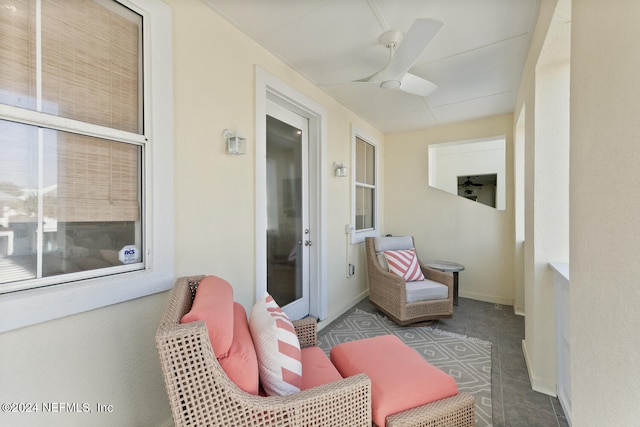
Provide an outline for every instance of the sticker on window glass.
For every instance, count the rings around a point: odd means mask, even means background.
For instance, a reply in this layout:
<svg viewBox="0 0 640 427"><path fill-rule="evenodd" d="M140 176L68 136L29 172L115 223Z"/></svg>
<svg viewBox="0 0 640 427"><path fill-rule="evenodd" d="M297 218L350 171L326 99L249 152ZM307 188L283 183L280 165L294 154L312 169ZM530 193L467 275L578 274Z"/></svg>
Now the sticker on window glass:
<svg viewBox="0 0 640 427"><path fill-rule="evenodd" d="M138 248L134 245L127 245L122 248L119 252L119 259L123 264L127 264L134 263L138 261L140 257Z"/></svg>

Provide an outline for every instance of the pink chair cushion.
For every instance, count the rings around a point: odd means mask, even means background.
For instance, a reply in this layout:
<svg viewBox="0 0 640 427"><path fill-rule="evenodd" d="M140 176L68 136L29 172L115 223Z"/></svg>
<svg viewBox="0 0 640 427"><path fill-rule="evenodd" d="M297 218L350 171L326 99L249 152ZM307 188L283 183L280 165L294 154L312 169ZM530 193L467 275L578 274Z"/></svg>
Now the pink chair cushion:
<svg viewBox="0 0 640 427"><path fill-rule="evenodd" d="M259 377L257 356L249 329L246 312L242 305L238 303L234 303L234 334L232 343L226 356L218 359L221 366L229 378L241 389L251 394L258 395L259 387Z"/></svg>
<svg viewBox="0 0 640 427"><path fill-rule="evenodd" d="M302 380L300 389L305 390L342 379L342 377L326 355L323 350L318 347L306 347L301 350L302 366Z"/></svg>
<svg viewBox="0 0 640 427"><path fill-rule="evenodd" d="M233 340L233 321L234 317L233 298L233 290L230 284L223 279L215 276L207 276L201 280L198 286L191 310L181 318L181 323L186 323L196 321L204 321L207 326L212 348L217 358L226 357Z"/></svg>
<svg viewBox="0 0 640 427"><path fill-rule="evenodd" d="M379 426L385 426L387 416L409 409L458 394L457 385L452 377L425 361L421 355L406 345L398 337L391 335L377 337L348 342L333 347L330 352L331 360L343 377L364 373L368 375L372 384L372 419Z"/></svg>

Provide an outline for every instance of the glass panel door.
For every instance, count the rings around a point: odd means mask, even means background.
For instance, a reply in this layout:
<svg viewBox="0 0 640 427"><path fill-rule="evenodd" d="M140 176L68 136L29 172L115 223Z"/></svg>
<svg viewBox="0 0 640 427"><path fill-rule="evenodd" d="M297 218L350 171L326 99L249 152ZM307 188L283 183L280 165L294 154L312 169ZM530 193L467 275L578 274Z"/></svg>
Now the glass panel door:
<svg viewBox="0 0 640 427"><path fill-rule="evenodd" d="M309 251L312 245L311 231L308 224L307 163L308 128L307 120L273 103L269 103L267 120L267 169L267 290L291 318L300 318L308 314L309 306L308 292L309 270Z"/></svg>

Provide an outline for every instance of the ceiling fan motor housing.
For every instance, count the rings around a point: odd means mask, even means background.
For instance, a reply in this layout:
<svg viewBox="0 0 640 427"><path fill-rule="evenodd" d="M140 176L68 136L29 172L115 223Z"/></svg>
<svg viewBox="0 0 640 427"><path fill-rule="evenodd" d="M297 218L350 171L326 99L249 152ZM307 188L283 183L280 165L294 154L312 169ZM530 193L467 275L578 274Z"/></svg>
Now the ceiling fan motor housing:
<svg viewBox="0 0 640 427"><path fill-rule="evenodd" d="M383 81L379 86L385 89L395 89L401 86L401 82L397 80L386 80L388 81Z"/></svg>
<svg viewBox="0 0 640 427"><path fill-rule="evenodd" d="M404 34L398 30L389 30L382 34L379 39L380 43L387 48L392 48L398 46Z"/></svg>

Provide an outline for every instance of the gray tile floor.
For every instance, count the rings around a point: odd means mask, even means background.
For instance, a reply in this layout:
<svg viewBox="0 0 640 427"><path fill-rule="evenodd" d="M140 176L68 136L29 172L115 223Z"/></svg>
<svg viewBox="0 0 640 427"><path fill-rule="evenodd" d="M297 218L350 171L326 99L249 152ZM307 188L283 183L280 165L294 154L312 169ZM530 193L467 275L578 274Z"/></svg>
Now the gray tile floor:
<svg viewBox="0 0 640 427"><path fill-rule="evenodd" d="M524 317L515 315L512 307L460 298L458 306L454 306L454 318L436 321L432 327L492 342L492 392L493 422L496 427L562 427L569 426L557 398L532 391L522 350L522 342L525 332ZM355 307L372 312L378 311L365 299Z"/></svg>

